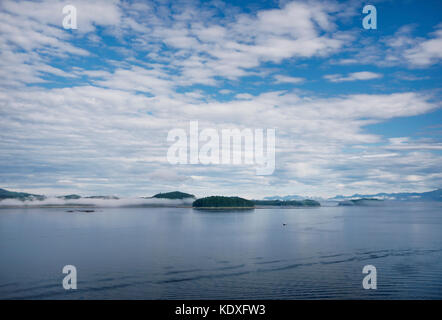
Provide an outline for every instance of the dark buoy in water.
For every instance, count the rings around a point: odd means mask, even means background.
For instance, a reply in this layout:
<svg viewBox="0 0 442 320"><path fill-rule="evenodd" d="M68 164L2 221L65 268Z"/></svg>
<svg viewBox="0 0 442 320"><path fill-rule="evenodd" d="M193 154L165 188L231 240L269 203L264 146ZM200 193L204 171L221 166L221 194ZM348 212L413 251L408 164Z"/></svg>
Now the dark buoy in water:
<svg viewBox="0 0 442 320"><path fill-rule="evenodd" d="M288 224L284 223L283 222L283 226L286 226Z"/></svg>

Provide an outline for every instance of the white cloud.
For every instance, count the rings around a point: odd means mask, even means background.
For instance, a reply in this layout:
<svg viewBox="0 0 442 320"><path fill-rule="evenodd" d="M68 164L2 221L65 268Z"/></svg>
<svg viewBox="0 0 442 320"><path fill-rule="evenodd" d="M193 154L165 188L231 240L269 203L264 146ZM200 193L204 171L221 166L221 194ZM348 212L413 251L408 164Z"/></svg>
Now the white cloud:
<svg viewBox="0 0 442 320"><path fill-rule="evenodd" d="M159 181L168 181L173 183L175 182L176 183L191 179L191 177L187 177L179 174L174 170L170 168L166 168L162 169L158 169L148 174L149 179L154 182Z"/></svg>
<svg viewBox="0 0 442 320"><path fill-rule="evenodd" d="M371 72L365 71L361 71L363 72L358 72L350 73L346 75L339 74L335 74L325 75L324 78L331 82L343 82L352 81L367 80L378 79L383 77L383 75L378 73Z"/></svg>
<svg viewBox="0 0 442 320"><path fill-rule="evenodd" d="M164 16L159 16L150 5L133 4L116 1L100 1L94 2L79 0L71 2L77 9L78 29L72 32L65 31L61 25L63 18L62 9L65 4L62 0L50 0L39 2L21 1L17 3L8 0L1 3L0 24L2 47L3 69L18 67L23 70L13 75L9 80L13 84L42 82L41 68L48 68L46 60L39 53L60 56L76 55L83 56L92 55L88 51L72 44L84 34L95 45L99 45L100 37L94 36L91 32L96 30L96 26L104 27L107 33L119 38L123 42L124 35L131 35L134 39L128 42L133 48L147 50L149 55L167 65L171 72L175 75L174 80L181 85L189 85L197 83L215 85L215 77L223 77L233 79L254 73L251 69L269 61L278 63L285 59L320 56L324 57L340 50L350 39L341 32L336 32L335 19L343 5L315 3L291 2L278 9L259 11L255 14L246 14L236 15L224 20L217 18L211 9L198 8L193 4L189 4L177 12L169 12ZM16 54L20 50L26 50L19 60L8 57ZM64 78L69 75L53 68L52 72ZM285 78L284 81L297 81Z"/></svg>
<svg viewBox="0 0 442 320"><path fill-rule="evenodd" d="M84 33L94 31L96 26L117 26L120 22L122 12L118 6L119 0L98 0L94 1L80 0L73 0L68 2L61 0L29 1L18 1L4 0L1 5L2 9L13 16L19 21L21 25L34 21L41 25L40 29L49 26L61 28L64 15L62 12L63 7L69 4L74 6L77 10L77 24L78 28L75 32Z"/></svg>
<svg viewBox="0 0 442 320"><path fill-rule="evenodd" d="M392 150L442 150L442 143L438 143L433 141L412 141L407 137L401 137L397 138L390 138L389 140L390 144L385 147Z"/></svg>
<svg viewBox="0 0 442 320"><path fill-rule="evenodd" d="M423 67L431 65L439 62L442 58L442 28L440 28L432 34L432 38L420 41L413 47L409 49L407 49L404 53L405 58L413 65L419 67Z"/></svg>
<svg viewBox="0 0 442 320"><path fill-rule="evenodd" d="M275 75L274 77L276 81L276 83L286 83L297 84L301 83L305 81L305 79L301 77L293 77L281 75Z"/></svg>
<svg viewBox="0 0 442 320"><path fill-rule="evenodd" d="M7 0L0 3L0 106L1 112L0 167L3 183L14 186L25 185L36 190L48 190L55 185L66 190L110 194L152 194L159 190L191 190L201 195L215 191L225 194L237 194L239 190L258 194L294 193L292 189L301 190L305 193L330 194L355 188L368 189L414 186L421 189L436 184L442 177L425 172L440 172L440 157L430 152L441 148L435 141L393 140L384 145L382 136L370 133L365 126L400 117L420 115L441 107L430 95L404 90L382 94L347 94L340 92L328 96L322 92L268 91L267 82L298 84L306 79L281 74L298 74L292 70L277 70L286 59L299 69L307 58L329 58L336 53L361 51L364 56L356 55L343 59L345 63L372 63L382 65L398 65L405 62L412 66L429 66L439 61L439 30L425 38L414 39L406 29L378 44L390 48L385 52L374 46L373 51L350 47L355 38L355 33L338 31L337 19L361 13L348 8L349 4L317 2L289 2L277 9L240 13L231 8L223 19L211 6L188 3L170 6L156 3L138 3L111 1L78 1L78 33L61 29L63 1L25 2L15 3ZM257 177L253 168L245 166L178 166L171 169L167 161L167 131L173 128L187 128L189 120L198 120L201 127L275 128L277 136L277 160L275 176ZM363 71L354 73L325 75L326 80L334 82L380 79L381 73ZM262 76L261 83L240 83L243 76ZM100 57L89 46L123 57ZM115 37L113 47L103 47L102 39L107 36ZM65 78L52 89L48 79L55 76ZM218 102L215 98L217 92L224 95ZM204 86L217 86L204 92ZM49 86L25 86L44 83ZM87 41L87 47L78 44Z"/></svg>
<svg viewBox="0 0 442 320"><path fill-rule="evenodd" d="M395 165L403 158L391 155L392 162L378 176L360 171L361 166L373 167L385 160L377 154L386 154L385 150L374 151L359 159L354 159L342 153L344 149L357 144L381 142L381 137L364 132L365 125L396 117L422 114L434 109L437 105L429 102L428 97L414 93L403 93L380 95L349 95L329 99L314 97L303 98L293 93L271 92L227 102L186 100L185 96L175 93L171 96L160 94L151 98L130 91L89 86L49 90L36 88L25 91L17 90L0 91L0 103L3 107L0 122L2 130L0 163L12 163L23 172L2 173L4 181L29 181L28 173L51 168L50 172L39 175L39 179L60 186L63 180L75 181L74 185L66 182L66 187L76 186L83 192L94 193L121 194L123 188L128 195L136 193L155 193L159 187L163 190L183 188L204 194L214 189L227 194L257 183L264 186L260 192L267 194L277 192L272 185L279 185L280 191L296 182L298 187L318 193L335 191L323 189L343 183L352 188L351 182L369 174L371 178L386 183L385 171L395 172L405 169ZM166 158L168 145L166 139L168 130L176 127L188 130L188 120L199 119L200 129L211 127L220 129L226 126L257 128L276 128L277 140L276 174L267 178L257 177L253 168L246 166L196 166L192 165L175 167L171 170ZM409 164L418 162L422 169L437 166L435 162L422 163L422 157L408 157ZM108 180L99 183L77 179L91 177ZM204 179L187 179L192 176L206 177ZM348 177L349 171L356 176L353 180ZM409 152L403 149L396 152ZM398 175L396 182L402 180ZM393 149L395 145L387 147ZM338 166L347 168L342 170Z"/></svg>
<svg viewBox="0 0 442 320"><path fill-rule="evenodd" d="M196 80L195 73L199 73L202 80L218 76L234 79L249 74L251 69L267 61L280 62L285 59L294 58L303 58L317 56L327 56L338 51L343 45L351 40L344 32L336 32L335 18L342 6L319 3L290 2L279 9L257 11L256 15L248 14L242 14L217 23L217 18L213 18L213 13L189 9L170 23L157 24L149 34L142 35L151 41L161 41L169 47L178 51L171 56L171 63L182 72L183 78ZM185 27L190 24L190 28ZM185 60L181 59L185 55Z"/></svg>
<svg viewBox="0 0 442 320"><path fill-rule="evenodd" d="M372 64L382 67L403 66L411 69L420 68L428 68L439 63L442 58L442 25L435 26L435 31L429 33L424 37L419 37L413 34L416 25L406 25L401 27L392 35L384 36L377 40L368 38L361 38L358 43L354 43L351 47L345 48L349 55L349 57L341 58L336 63L345 65L350 64Z"/></svg>
<svg viewBox="0 0 442 320"><path fill-rule="evenodd" d="M249 100L253 98L254 97L250 94L246 93L241 93L236 95L235 94L235 98L241 100Z"/></svg>

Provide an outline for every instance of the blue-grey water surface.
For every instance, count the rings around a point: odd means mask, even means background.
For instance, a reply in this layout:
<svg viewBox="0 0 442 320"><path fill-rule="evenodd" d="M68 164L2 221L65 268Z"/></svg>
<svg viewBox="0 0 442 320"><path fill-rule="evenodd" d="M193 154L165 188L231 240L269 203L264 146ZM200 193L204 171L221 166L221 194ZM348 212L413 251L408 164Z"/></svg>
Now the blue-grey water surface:
<svg viewBox="0 0 442 320"><path fill-rule="evenodd" d="M442 203L397 203L373 207L326 207L306 209L257 209L249 211L227 211L213 212L179 208L101 208L92 213L69 212L64 208L0 209L0 299L413 299L442 299ZM78 289L66 291L62 285L63 275L62 268L66 265L77 266ZM363 267L370 264L377 268L377 290L366 290L362 288Z"/></svg>

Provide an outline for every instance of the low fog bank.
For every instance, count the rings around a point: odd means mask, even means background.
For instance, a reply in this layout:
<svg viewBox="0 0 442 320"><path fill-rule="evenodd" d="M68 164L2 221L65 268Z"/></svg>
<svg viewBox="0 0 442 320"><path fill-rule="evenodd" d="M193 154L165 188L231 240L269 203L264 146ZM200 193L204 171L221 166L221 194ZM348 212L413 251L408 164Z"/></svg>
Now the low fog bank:
<svg viewBox="0 0 442 320"><path fill-rule="evenodd" d="M109 199L95 199L91 198L69 199L65 199L54 197L49 197L43 200L27 200L7 199L0 201L0 207L49 207L53 206L62 207L168 207L187 206L191 206L194 199L190 198L184 199L171 199L149 198L131 198Z"/></svg>

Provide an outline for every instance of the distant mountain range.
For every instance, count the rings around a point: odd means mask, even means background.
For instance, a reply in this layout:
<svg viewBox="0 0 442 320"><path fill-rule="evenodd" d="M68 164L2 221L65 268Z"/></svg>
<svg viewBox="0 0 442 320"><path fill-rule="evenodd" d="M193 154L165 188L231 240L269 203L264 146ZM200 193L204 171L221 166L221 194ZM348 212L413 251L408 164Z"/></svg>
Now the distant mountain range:
<svg viewBox="0 0 442 320"><path fill-rule="evenodd" d="M288 195L286 196L272 196L264 197L263 200L274 200L287 201L298 200L302 200L306 198L298 195Z"/></svg>
<svg viewBox="0 0 442 320"><path fill-rule="evenodd" d="M275 196L270 196L262 198L265 200L277 200L286 201L299 200L310 199L320 201L339 201L359 199L378 199L400 201L442 201L442 189L436 189L436 190L427 192L419 193L388 193L366 194L356 194L349 196L338 195L334 197L328 199L316 197L309 197L297 195Z"/></svg>
<svg viewBox="0 0 442 320"><path fill-rule="evenodd" d="M355 194L351 196L344 196L340 195L327 199L333 201L337 201L368 198L369 199L378 199L400 201L442 201L442 189L435 189L437 190L427 192L419 193L388 193L366 194Z"/></svg>

